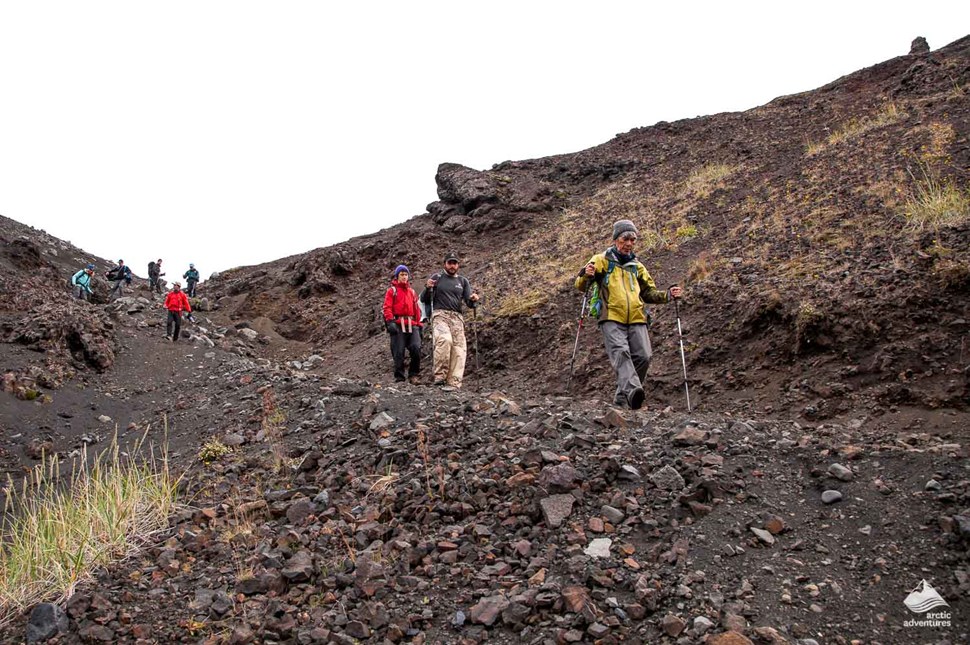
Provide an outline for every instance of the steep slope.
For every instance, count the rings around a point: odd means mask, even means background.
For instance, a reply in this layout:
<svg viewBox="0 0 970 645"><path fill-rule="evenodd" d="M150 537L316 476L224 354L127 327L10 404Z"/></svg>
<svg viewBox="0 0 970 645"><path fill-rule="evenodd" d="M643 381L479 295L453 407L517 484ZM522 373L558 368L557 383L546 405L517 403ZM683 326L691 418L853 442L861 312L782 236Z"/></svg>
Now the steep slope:
<svg viewBox="0 0 970 645"><path fill-rule="evenodd" d="M910 222L905 216L910 202L931 184L965 192L970 175L967 82L970 78L970 38L935 52L903 56L848 76L816 90L782 98L747 112L716 115L632 130L603 145L575 154L499 164L484 172L444 163L437 174L440 200L404 224L342 244L265 265L227 271L210 286L231 318L267 319L282 337L308 343L334 363L338 371L376 379L387 372L377 306L391 268L404 261L420 279L436 270L446 249L461 252L465 271L486 298L478 330L481 372L468 371L481 384L534 384L549 393L563 393L581 296L570 287L572 276L589 255L607 246L610 222L625 216L637 221L644 241L638 251L661 286L680 281L689 285L683 316L689 338L688 369L703 409L782 407L822 418L858 404L859 396L876 403L965 408L968 394L965 342L970 273L966 216L950 226ZM681 382L671 311L657 306L653 333L657 354L651 382L655 401L671 400ZM584 393L606 392L611 375L602 358L598 336L590 329L582 340L577 366Z"/></svg>

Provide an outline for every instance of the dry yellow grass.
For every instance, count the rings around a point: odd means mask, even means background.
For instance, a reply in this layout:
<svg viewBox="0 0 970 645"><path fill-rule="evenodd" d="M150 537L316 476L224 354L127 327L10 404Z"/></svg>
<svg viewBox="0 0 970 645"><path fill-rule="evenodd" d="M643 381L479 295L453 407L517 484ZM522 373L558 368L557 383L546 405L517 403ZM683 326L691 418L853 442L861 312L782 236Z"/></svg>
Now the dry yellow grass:
<svg viewBox="0 0 970 645"><path fill-rule="evenodd" d="M821 142L810 142L806 144L806 155L812 156L828 148L857 137L871 130L895 123L909 116L896 102L886 102L881 109L874 114L857 118L853 118L841 124Z"/></svg>
<svg viewBox="0 0 970 645"><path fill-rule="evenodd" d="M725 180L737 170L740 166L718 163L713 163L701 167L691 172L683 186L683 192L687 195L692 195L702 199L707 198L715 190L726 186Z"/></svg>
<svg viewBox="0 0 970 645"><path fill-rule="evenodd" d="M7 501L2 528L3 549L0 553L0 626L8 623L27 608L44 600L69 598L79 583L89 579L95 569L128 556L158 531L164 529L176 504L178 480L170 471L165 450L157 458L153 449L145 460L138 460L120 452L116 439L110 448L90 461L85 453L74 463L69 481L60 481L57 458L47 459L34 469L19 487L8 480ZM131 452L138 453L140 445Z"/></svg>
<svg viewBox="0 0 970 645"><path fill-rule="evenodd" d="M937 231L941 228L958 225L970 219L970 192L959 188L952 179L939 177L924 164L919 166L916 172L909 170L913 185L910 195L902 205L902 214L911 230L918 232L929 230Z"/></svg>

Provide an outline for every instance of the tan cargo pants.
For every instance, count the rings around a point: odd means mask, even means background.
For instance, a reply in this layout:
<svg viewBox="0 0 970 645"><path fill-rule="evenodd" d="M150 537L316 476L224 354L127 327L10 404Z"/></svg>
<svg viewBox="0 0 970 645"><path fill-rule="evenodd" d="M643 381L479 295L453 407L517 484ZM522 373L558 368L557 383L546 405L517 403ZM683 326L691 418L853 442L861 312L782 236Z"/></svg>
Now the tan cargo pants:
<svg viewBox="0 0 970 645"><path fill-rule="evenodd" d="M433 312L432 323L434 338L434 365L433 370L435 383L444 382L453 387L460 388L462 381L467 353L463 319L460 313L446 310L437 310Z"/></svg>

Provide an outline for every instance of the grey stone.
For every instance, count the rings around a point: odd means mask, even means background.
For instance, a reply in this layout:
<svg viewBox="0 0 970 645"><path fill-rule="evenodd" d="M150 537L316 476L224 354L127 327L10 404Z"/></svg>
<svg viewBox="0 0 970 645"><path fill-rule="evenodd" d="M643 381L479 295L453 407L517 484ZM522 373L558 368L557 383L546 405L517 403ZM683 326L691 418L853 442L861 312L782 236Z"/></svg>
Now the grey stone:
<svg viewBox="0 0 970 645"><path fill-rule="evenodd" d="M43 603L36 606L31 612L26 629L26 641L31 643L45 641L60 633L67 633L69 626L69 620L67 614L57 605L50 603Z"/></svg>
<svg viewBox="0 0 970 645"><path fill-rule="evenodd" d="M575 498L571 495L561 494L559 495L553 495L543 499L539 503L547 525L551 528L559 527L562 523L571 513Z"/></svg>
<svg viewBox="0 0 970 645"><path fill-rule="evenodd" d="M832 504L842 500L843 496L841 492L834 490L827 490L822 493L821 499L823 503L828 504Z"/></svg>
<svg viewBox="0 0 970 645"><path fill-rule="evenodd" d="M674 491L682 490L685 485L683 477L671 465L667 465L659 470L652 473L649 477L656 487L663 490Z"/></svg>
<svg viewBox="0 0 970 645"><path fill-rule="evenodd" d="M851 481L854 477L854 473L848 468L838 463L834 463L829 466L827 473L831 476L845 482Z"/></svg>
<svg viewBox="0 0 970 645"><path fill-rule="evenodd" d="M612 523L614 524L618 524L624 519L625 515L623 511L612 506L604 505L601 509L602 516Z"/></svg>
<svg viewBox="0 0 970 645"><path fill-rule="evenodd" d="M585 554L594 558L608 558L610 555L610 549L612 544L612 540L608 538L598 538L591 541L584 551Z"/></svg>
<svg viewBox="0 0 970 645"><path fill-rule="evenodd" d="M642 476L639 470L635 467L631 465L622 465L618 474L618 479L625 481L633 481L637 482L642 480Z"/></svg>
<svg viewBox="0 0 970 645"><path fill-rule="evenodd" d="M567 463L561 463L544 467L540 473L538 480L538 484L542 487L551 492L567 492L579 486L583 480L583 475L575 468Z"/></svg>
<svg viewBox="0 0 970 645"><path fill-rule="evenodd" d="M758 539L760 541L765 544L769 546L773 546L776 540L772 533L768 531L758 528L754 527L750 527L750 529Z"/></svg>
<svg viewBox="0 0 970 645"><path fill-rule="evenodd" d="M286 565L281 572L284 578L293 583L307 582L311 580L314 570L312 553L307 550L300 550L288 560Z"/></svg>
<svg viewBox="0 0 970 645"><path fill-rule="evenodd" d="M695 636L702 636L715 626L714 622L704 616L697 616L693 622L693 632Z"/></svg>

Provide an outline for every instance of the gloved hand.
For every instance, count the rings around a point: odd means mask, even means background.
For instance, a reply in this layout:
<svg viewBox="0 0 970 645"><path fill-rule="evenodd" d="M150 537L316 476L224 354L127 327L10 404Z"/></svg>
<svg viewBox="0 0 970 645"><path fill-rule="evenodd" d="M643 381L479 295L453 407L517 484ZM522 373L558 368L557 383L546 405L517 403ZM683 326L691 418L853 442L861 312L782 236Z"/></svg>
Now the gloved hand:
<svg viewBox="0 0 970 645"><path fill-rule="evenodd" d="M386 321L386 328L388 333L392 334L396 334L400 331L396 323L392 321Z"/></svg>

